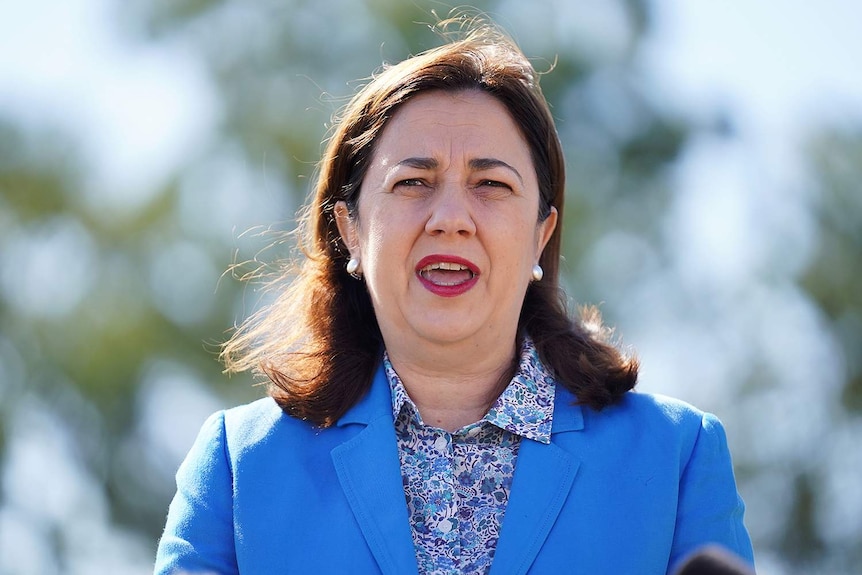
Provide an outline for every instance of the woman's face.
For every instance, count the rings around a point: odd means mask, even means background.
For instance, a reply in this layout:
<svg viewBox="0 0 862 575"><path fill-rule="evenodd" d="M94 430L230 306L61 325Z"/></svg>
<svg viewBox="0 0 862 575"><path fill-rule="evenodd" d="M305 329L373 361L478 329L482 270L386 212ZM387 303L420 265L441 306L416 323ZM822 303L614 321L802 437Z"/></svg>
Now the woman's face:
<svg viewBox="0 0 862 575"><path fill-rule="evenodd" d="M354 257L358 257L387 349L402 345L449 344L471 340L475 348L489 341L511 346L531 272L553 231L557 216L555 209L545 221L538 223L539 189L530 150L504 105L490 95L475 90L452 93L432 92L414 97L399 109L381 133L360 189L356 219L350 219L343 201L335 208L339 230Z"/></svg>

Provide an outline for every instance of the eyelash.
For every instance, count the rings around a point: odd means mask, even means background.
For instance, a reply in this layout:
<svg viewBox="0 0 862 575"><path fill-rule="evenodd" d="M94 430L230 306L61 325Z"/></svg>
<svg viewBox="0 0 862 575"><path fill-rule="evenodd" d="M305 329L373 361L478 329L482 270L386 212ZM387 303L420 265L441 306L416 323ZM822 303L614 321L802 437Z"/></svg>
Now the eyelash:
<svg viewBox="0 0 862 575"><path fill-rule="evenodd" d="M424 181L418 178L409 178L397 182L395 186L406 186L411 187L423 185L427 185ZM487 179L479 182L476 187L487 186L511 189L511 186L503 182Z"/></svg>
<svg viewBox="0 0 862 575"><path fill-rule="evenodd" d="M485 186L485 185L493 187L500 187L504 188L511 189L511 186L505 183L499 181L493 180L483 180L479 182L479 186Z"/></svg>
<svg viewBox="0 0 862 575"><path fill-rule="evenodd" d="M426 185L424 181L418 178L409 178L397 182L395 185L398 186L406 186L411 187L419 185Z"/></svg>

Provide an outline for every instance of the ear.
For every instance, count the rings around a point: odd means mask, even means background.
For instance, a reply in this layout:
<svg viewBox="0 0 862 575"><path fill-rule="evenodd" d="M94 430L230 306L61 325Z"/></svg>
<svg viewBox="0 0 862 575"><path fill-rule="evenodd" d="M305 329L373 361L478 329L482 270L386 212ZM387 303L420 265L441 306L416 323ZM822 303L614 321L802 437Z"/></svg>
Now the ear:
<svg viewBox="0 0 862 575"><path fill-rule="evenodd" d="M355 220L351 217L346 202L342 201L338 201L334 207L334 212L336 224L340 235L344 243L348 249L351 257L359 258L360 256L358 241L358 237Z"/></svg>
<svg viewBox="0 0 862 575"><path fill-rule="evenodd" d="M545 247L549 241L556 227L558 218L558 213L556 208L552 206L549 215L541 222L537 225L537 238L538 242L537 246L536 261L538 261Z"/></svg>

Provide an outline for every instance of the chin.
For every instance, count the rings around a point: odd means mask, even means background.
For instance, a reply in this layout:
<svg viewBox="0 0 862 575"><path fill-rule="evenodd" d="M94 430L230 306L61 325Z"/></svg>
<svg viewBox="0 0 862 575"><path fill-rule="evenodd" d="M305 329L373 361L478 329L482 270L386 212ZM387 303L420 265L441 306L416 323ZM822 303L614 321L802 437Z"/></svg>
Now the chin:
<svg viewBox="0 0 862 575"><path fill-rule="evenodd" d="M453 344L465 341L474 338L476 334L475 330L464 330L462 326L452 326L448 327L440 326L436 326L432 329L426 329L419 332L420 337L424 340L430 343L443 344Z"/></svg>

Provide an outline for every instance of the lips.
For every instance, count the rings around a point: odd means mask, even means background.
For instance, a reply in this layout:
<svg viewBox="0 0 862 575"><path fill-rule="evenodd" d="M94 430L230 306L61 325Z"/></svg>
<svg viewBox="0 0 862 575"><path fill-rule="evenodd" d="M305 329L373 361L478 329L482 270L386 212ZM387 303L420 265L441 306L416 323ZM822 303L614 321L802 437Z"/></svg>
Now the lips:
<svg viewBox="0 0 862 575"><path fill-rule="evenodd" d="M451 255L434 254L421 258L416 267L416 275L424 287L437 295L444 297L453 297L464 293L473 287L478 280L479 270L477 266L466 259Z"/></svg>

